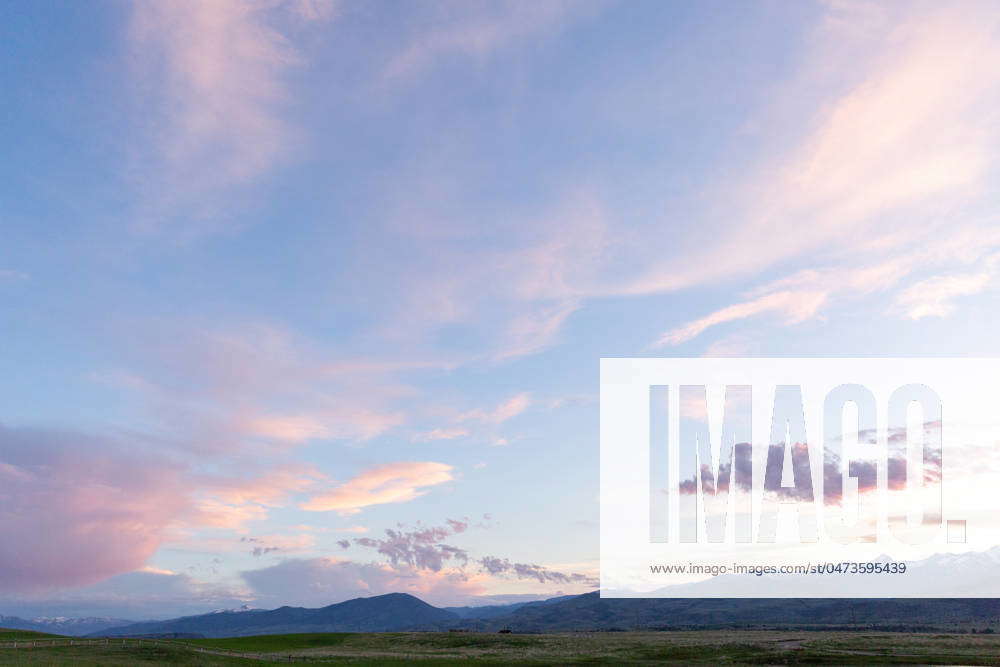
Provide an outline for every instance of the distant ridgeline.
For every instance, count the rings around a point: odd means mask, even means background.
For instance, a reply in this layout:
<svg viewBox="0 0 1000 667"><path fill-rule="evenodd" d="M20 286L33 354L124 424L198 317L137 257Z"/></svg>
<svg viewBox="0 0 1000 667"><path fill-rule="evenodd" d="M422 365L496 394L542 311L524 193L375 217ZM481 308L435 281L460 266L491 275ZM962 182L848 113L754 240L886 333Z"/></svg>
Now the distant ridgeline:
<svg viewBox="0 0 1000 667"><path fill-rule="evenodd" d="M411 595L399 593L356 599L316 609L285 607L272 610L227 611L162 621L136 623L91 633L96 636L200 635L214 637L316 632L368 632L464 629L493 632L508 628L516 632L543 632L585 630L678 629L739 627L744 628L852 628L908 631L988 629L1000 623L1000 601L993 599L668 599L603 599L596 592L504 606L436 608Z"/></svg>

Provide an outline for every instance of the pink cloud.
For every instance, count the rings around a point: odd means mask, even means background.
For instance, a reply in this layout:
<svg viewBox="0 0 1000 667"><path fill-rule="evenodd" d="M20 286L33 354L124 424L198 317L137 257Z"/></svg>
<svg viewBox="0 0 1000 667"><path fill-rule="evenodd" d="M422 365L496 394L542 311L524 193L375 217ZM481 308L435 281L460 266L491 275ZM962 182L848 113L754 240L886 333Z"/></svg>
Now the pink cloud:
<svg viewBox="0 0 1000 667"><path fill-rule="evenodd" d="M281 467L269 469L259 476L237 477L211 477L203 480L208 491L221 501L233 504L243 504L252 503L268 506L280 506L286 503L291 494L303 492L313 488L325 479L324 475L311 466L299 465L286 465Z"/></svg>
<svg viewBox="0 0 1000 667"><path fill-rule="evenodd" d="M250 417L241 424L248 435L282 443L299 444L310 440L326 438L367 440L378 436L403 422L403 416L398 413L384 413L358 405L331 406L317 408L317 413L310 415L265 415Z"/></svg>
<svg viewBox="0 0 1000 667"><path fill-rule="evenodd" d="M144 567L151 556L165 543L181 546L198 541L193 535L205 527L246 533L250 524L267 518L272 508L288 505L296 494L307 493L326 478L310 466L237 464L227 459L213 459L213 463L228 463L229 476L201 472L160 441L151 442L135 434L128 438L102 437L73 432L0 427L0 531L19 538L0 542L0 591L32 591L85 585Z"/></svg>
<svg viewBox="0 0 1000 667"><path fill-rule="evenodd" d="M323 422L310 415L291 415L289 416L264 416L251 418L246 423L246 429L252 434L259 437L286 442L299 443L327 435L330 431Z"/></svg>
<svg viewBox="0 0 1000 667"><path fill-rule="evenodd" d="M361 534L369 532L369 530L366 526L356 525L350 527L339 529L339 532L344 532Z"/></svg>
<svg viewBox="0 0 1000 667"><path fill-rule="evenodd" d="M442 440L452 440L470 435L470 431L464 428L457 427L455 428L438 428L425 432L416 434L412 439L415 442L428 442Z"/></svg>
<svg viewBox="0 0 1000 667"><path fill-rule="evenodd" d="M0 532L13 538L0 541L0 590L21 591L89 584L122 572L140 569L160 544L170 527L191 510L184 467L133 445L76 433L0 428L0 451L4 460L0 472Z"/></svg>
<svg viewBox="0 0 1000 667"><path fill-rule="evenodd" d="M312 511L336 511L344 515L356 513L369 506L381 504L407 502L427 493L425 489L453 480L453 467L442 463L428 462L400 462L381 465L369 469L329 492L317 495L299 506L304 509Z"/></svg>
<svg viewBox="0 0 1000 667"><path fill-rule="evenodd" d="M318 439L367 440L383 434L405 421L406 416L391 404L413 391L395 378L395 372L409 367L408 363L366 359L346 360L331 355L284 328L262 323L250 323L239 326L210 326L202 322L154 321L128 325L148 332L127 352L130 370L101 376L124 379L121 386L140 395L157 417L195 447L220 453L252 447L289 447Z"/></svg>
<svg viewBox="0 0 1000 667"><path fill-rule="evenodd" d="M287 506L293 495L309 491L326 479L324 475L310 466L282 466L263 470L251 469L237 477L203 476L192 479L192 483L198 486L191 492L195 499L195 511L190 520L190 525L203 525L246 533L249 523L267 518L270 508Z"/></svg>
<svg viewBox="0 0 1000 667"><path fill-rule="evenodd" d="M249 523L266 519L268 515L268 509L262 505L250 504L242 504L236 505L222 502L218 499L209 497L199 501L196 506L198 525L211 527L240 532L245 532Z"/></svg>
<svg viewBox="0 0 1000 667"><path fill-rule="evenodd" d="M522 413L529 408L532 403L530 393L526 392L521 392L500 403L497 407L491 410L476 409L459 415L459 420L464 421L472 420L495 424L500 424Z"/></svg>

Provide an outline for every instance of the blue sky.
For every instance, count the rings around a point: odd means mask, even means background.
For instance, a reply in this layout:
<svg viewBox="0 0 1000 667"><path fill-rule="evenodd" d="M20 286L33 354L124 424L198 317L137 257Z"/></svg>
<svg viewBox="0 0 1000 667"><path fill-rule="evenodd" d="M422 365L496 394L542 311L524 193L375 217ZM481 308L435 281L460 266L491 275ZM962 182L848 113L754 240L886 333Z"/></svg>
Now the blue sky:
<svg viewBox="0 0 1000 667"><path fill-rule="evenodd" d="M999 24L990 3L722 2L375 2L176 2L24 3L3 8L0 245L0 473L0 527L21 539L0 548L0 612L161 616L234 605L323 604L401 589L441 604L590 590L597 572L597 371L601 356L994 355L1000 231L996 219Z"/></svg>

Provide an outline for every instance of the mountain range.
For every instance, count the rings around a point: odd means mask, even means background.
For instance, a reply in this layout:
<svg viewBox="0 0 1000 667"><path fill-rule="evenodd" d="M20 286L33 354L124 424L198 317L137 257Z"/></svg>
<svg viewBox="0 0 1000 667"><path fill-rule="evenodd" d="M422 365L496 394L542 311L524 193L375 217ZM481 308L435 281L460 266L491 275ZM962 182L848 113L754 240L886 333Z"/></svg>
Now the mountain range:
<svg viewBox="0 0 1000 667"><path fill-rule="evenodd" d="M72 636L80 636L92 633L104 631L108 629L132 623L133 621L123 619L99 617L71 618L63 617L47 617L27 619L16 616L10 616L0 615L0 627L9 629L26 630Z"/></svg>
<svg viewBox="0 0 1000 667"><path fill-rule="evenodd" d="M986 551L961 554L937 554L922 561L911 562L904 578L891 575L899 595L960 593L967 592L997 597L860 599L841 596L855 590L844 585L864 586L866 575L827 577L832 597L805 599L789 597L749 598L704 597L740 591L744 595L766 590L794 594L796 579L809 575L765 576L725 575L653 592L654 598L601 598L598 592L535 601L472 607L435 607L409 594L397 593L354 599L319 608L285 607L270 610L242 608L166 620L135 622L111 618L28 618L0 615L0 627L80 636L195 635L214 637L310 632L361 632L449 630L540 632L589 630L718 628L727 627L853 627L918 630L995 627L1000 623L1000 547Z"/></svg>

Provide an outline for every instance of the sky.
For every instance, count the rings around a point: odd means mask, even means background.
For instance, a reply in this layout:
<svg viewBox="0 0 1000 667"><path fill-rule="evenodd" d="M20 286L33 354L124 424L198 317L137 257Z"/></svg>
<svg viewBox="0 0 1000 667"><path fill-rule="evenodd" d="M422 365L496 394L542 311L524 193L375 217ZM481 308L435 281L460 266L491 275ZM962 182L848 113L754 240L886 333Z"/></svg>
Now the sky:
<svg viewBox="0 0 1000 667"><path fill-rule="evenodd" d="M222 0L145 3L99 2L6 3L0 10L0 147L0 532L0 614L157 618L231 607L316 606L389 591L410 592L434 604L478 604L593 591L598 570L598 373L600 357L996 355L1000 248L995 183L1000 182L1000 17L990 2L867 2L437 1Z"/></svg>

